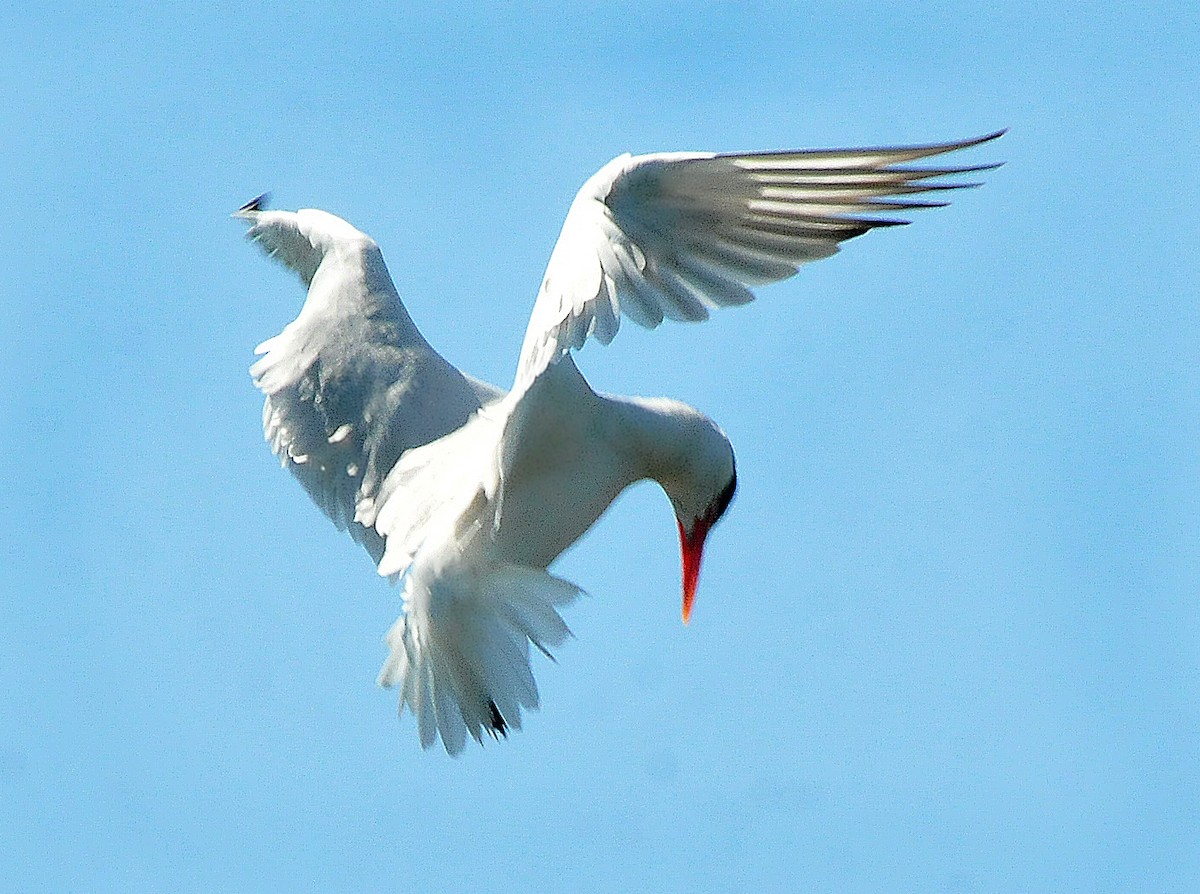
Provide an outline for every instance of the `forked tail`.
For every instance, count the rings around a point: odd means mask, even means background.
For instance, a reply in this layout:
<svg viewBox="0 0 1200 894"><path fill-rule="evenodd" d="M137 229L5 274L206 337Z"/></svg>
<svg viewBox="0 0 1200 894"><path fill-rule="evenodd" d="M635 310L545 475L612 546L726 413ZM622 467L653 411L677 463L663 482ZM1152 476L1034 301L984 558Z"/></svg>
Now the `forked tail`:
<svg viewBox="0 0 1200 894"><path fill-rule="evenodd" d="M481 743L484 730L494 737L506 735L509 728L521 728L521 710L539 707L539 696L530 665L530 642L547 656L571 634L557 611L580 595L581 589L540 569L508 565L427 573L419 560L405 577L404 612L385 637L391 653L379 673L379 685L400 687L400 713L407 707L416 716L422 747L430 748L439 734L448 753L455 755L463 750L467 733Z"/></svg>

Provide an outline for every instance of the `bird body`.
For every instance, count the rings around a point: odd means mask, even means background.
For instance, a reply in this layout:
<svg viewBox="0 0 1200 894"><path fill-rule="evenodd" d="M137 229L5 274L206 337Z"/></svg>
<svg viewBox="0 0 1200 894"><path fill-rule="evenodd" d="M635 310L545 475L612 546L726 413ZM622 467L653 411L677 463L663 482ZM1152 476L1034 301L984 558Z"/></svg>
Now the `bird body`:
<svg viewBox="0 0 1200 894"><path fill-rule="evenodd" d="M422 337L402 305L375 242L344 221L322 211L269 212L259 198L235 214L251 223L249 236L301 275L310 292L298 318L265 344L251 374L265 395L264 428L272 447L326 513L368 550L382 575L403 579L404 612L386 637L390 652L378 679L400 690L400 706L415 713L423 746L440 737L448 752L459 753L468 736L503 735L539 702L529 660L531 645L548 655L570 634L558 611L582 591L547 571L555 559L587 531L626 487L645 478L658 482L673 506L681 543L684 621L690 616L706 537L728 507L736 487L735 459L729 440L713 421L677 400L613 397L592 390L570 353L593 337L605 345L616 335L622 314L651 329L665 318L698 322L713 309L752 301L751 287L787 278L802 264L834 254L840 242L879 227L901 223L891 213L943 204L893 197L973 185L927 181L995 166L915 168L904 163L982 143L995 135L976 140L916 147L743 154L677 153L617 157L586 181L571 206L535 302L510 392L468 377L446 362Z"/></svg>
<svg viewBox="0 0 1200 894"><path fill-rule="evenodd" d="M379 677L382 685L399 685L402 701L417 715L423 743L430 743L435 726L451 753L461 748L467 731L478 740L485 729L497 735L521 724L521 710L538 707L537 687L528 673L528 643L549 654L568 634L557 609L574 599L579 590L545 571L559 554L579 539L627 486L644 479L657 480L672 501L682 531L702 530L690 553L694 558L685 611L690 608L705 533L730 500L735 480L733 449L718 427L699 412L676 401L608 397L594 392L567 355L519 391L480 411L455 433L406 453L380 489L378 514L362 513L359 519L386 533L387 546L378 571L386 575L405 573L405 612L387 637L391 655Z"/></svg>
<svg viewBox="0 0 1200 894"><path fill-rule="evenodd" d="M411 558L402 547L407 542L398 520L412 515L401 494L428 487L440 503L455 481L462 481L462 468L485 469L494 477L467 479L462 486L486 491L488 502L478 521L491 527L488 548L518 563L544 568L583 535L625 488L646 478L658 481L690 522L708 506L695 507L689 494L716 495L733 479L733 448L715 423L687 405L666 399L622 398L593 392L571 358L566 356L522 391L479 413L454 435L456 440L476 440L469 449L476 462L461 463L445 439L409 453L381 488L380 502L396 510L366 519L388 532L388 550L380 564L380 574L401 572ZM413 485L413 478L425 475L427 480Z"/></svg>

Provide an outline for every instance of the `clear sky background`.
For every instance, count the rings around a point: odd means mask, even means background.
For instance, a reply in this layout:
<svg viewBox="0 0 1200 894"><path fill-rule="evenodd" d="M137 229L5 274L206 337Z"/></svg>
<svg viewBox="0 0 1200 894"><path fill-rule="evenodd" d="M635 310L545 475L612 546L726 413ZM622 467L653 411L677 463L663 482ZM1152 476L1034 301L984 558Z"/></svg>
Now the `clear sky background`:
<svg viewBox="0 0 1200 894"><path fill-rule="evenodd" d="M5 272L0 289L3 548L0 569L0 889L16 891L507 891L1180 892L1200 890L1200 334L1197 196L1200 192L1200 15L1195 4L730 3L513 5L493 14L398 4L30 4L0 14L0 232ZM545 704L510 740L452 758L418 748L414 723L374 681L400 598L269 456L248 371L252 347L294 317L304 294L293 276L260 257L228 213L266 189L280 208L328 208L377 237L414 319L447 357L477 375L507 386L536 287L570 199L586 177L619 151L825 147L959 139L1008 126L1006 138L955 161L1008 163L910 227L873 233L704 326L625 327L613 347L585 349L579 365L599 390L680 397L719 420L738 449L740 493L711 540L692 625L680 625L677 538L667 499L651 484L631 490L555 569L593 594L567 613L577 638L535 669Z"/></svg>

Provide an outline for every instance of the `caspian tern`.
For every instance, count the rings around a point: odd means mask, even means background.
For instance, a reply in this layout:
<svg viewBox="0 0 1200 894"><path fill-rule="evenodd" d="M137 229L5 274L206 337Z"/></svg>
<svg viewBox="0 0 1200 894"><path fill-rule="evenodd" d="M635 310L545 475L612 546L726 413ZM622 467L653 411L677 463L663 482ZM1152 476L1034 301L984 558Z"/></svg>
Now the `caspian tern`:
<svg viewBox="0 0 1200 894"><path fill-rule="evenodd" d="M264 431L274 451L333 522L366 548L382 576L403 577L404 612L386 636L390 651L378 682L400 688L400 709L415 713L421 744L428 749L439 735L448 753L461 753L467 737L503 736L540 702L530 663L530 644L547 655L570 634L559 613L581 590L546 571L555 558L584 534L625 487L648 478L660 483L674 509L681 542L684 622L690 617L706 538L728 507L736 486L734 452L716 423L677 400L613 397L592 390L571 355L591 337L607 345L617 332L621 313L651 329L664 319L705 320L711 309L750 302L750 287L787 279L801 264L835 254L840 242L881 226L901 224L895 212L946 205L897 197L978 185L941 179L997 166L913 167L906 163L985 143L1003 132L960 142L892 148L732 154L670 153L617 157L587 180L572 203L533 308L512 387L508 392L467 376L443 359L422 337L403 306L375 241L341 219L320 210L273 211L261 196L234 213L251 224L247 236L300 275L309 292L298 318L258 347L252 377L265 396Z"/></svg>

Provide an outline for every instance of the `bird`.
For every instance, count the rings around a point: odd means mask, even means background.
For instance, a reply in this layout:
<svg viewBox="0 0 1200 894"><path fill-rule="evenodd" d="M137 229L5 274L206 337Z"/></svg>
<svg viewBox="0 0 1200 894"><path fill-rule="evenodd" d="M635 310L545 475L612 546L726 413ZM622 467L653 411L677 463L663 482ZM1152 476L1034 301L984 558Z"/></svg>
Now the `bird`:
<svg viewBox="0 0 1200 894"><path fill-rule="evenodd" d="M377 682L399 690L399 711L415 714L420 744L460 755L467 741L506 737L540 701L531 666L532 648L550 657L571 635L561 613L583 590L548 570L558 556L583 536L625 488L644 479L658 482L673 508L681 548L682 620L690 621L708 534L728 510L737 487L736 458L727 434L702 412L674 399L614 396L593 389L576 365L573 353L591 339L608 345L618 332L622 315L649 329L665 320L702 321L714 310L753 301L752 289L790 277L805 263L832 256L843 242L874 229L909 223L898 214L948 204L914 196L978 186L959 177L999 165L925 166L911 163L978 146L1004 134L998 131L969 140L897 147L738 153L672 152L617 156L585 181L571 204L540 284L509 390L478 380L452 366L425 340L402 303L377 243L346 221L322 210L272 211L264 194L235 211L253 242L299 275L308 292L297 318L257 347L252 380L265 396L262 427L271 448L329 519L365 548L380 575L402 584L403 612L385 636L388 652Z"/></svg>

